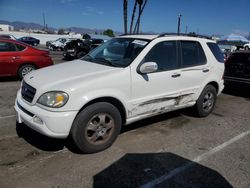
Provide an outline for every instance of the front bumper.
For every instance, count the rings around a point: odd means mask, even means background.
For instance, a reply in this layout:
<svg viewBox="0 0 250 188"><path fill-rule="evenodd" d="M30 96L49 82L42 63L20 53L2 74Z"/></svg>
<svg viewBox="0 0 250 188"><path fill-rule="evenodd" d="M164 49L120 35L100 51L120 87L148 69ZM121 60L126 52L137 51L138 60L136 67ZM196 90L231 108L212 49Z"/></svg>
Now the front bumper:
<svg viewBox="0 0 250 188"><path fill-rule="evenodd" d="M24 123L25 124L36 131L44 135L55 138L66 138L69 134L71 127L76 116L78 112L78 111L55 112L45 110L35 105L32 105L32 106L22 99L20 91L18 91L17 97L15 103L15 108L17 121L20 123Z"/></svg>

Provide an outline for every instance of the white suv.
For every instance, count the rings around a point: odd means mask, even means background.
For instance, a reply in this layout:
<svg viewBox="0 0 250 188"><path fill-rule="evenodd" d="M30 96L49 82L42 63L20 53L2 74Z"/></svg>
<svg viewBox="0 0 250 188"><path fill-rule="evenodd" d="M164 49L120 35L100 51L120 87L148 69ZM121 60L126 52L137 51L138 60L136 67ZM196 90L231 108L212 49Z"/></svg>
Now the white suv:
<svg viewBox="0 0 250 188"><path fill-rule="evenodd" d="M224 70L223 55L215 42L206 38L172 35L136 35L132 36L121 36L110 40L97 48L81 59L66 63L56 65L32 72L25 77L17 94L15 106L18 122L23 123L35 130L50 137L61 138L71 137L76 145L82 152L91 153L103 150L111 145L117 137L122 126L149 117L170 111L193 106L198 116L205 117L213 110L217 97L223 89L223 74Z"/></svg>

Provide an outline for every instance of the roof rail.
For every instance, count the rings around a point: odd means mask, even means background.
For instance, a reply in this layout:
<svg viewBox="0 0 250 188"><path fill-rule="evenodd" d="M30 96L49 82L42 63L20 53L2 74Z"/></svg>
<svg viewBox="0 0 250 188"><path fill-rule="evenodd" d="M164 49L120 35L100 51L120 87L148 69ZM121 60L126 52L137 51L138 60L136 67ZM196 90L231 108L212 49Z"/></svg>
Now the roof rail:
<svg viewBox="0 0 250 188"><path fill-rule="evenodd" d="M164 33L160 34L157 38L167 36L184 36L195 37L208 39L212 39L212 37L207 36L203 35L199 35L194 33L184 34L186 33Z"/></svg>

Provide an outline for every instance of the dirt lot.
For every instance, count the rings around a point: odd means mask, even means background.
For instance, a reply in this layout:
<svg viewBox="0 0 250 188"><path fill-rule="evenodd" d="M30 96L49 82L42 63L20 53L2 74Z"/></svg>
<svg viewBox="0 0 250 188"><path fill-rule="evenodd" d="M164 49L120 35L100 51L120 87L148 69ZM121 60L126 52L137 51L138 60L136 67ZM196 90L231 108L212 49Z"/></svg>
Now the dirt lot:
<svg viewBox="0 0 250 188"><path fill-rule="evenodd" d="M74 187L168 187L197 187L201 188L212 187L229 187L250 188L250 93L243 89L228 90L218 97L216 108L208 118L194 118L186 111L179 111L166 114L138 122L124 128L114 145L105 151L95 154L87 155L76 153L69 140L58 140L45 137L24 126L16 128L15 113L13 107L16 93L21 83L14 79L2 79L0 83L0 187L55 187L59 188ZM56 63L63 62L61 52L52 53L53 58Z"/></svg>

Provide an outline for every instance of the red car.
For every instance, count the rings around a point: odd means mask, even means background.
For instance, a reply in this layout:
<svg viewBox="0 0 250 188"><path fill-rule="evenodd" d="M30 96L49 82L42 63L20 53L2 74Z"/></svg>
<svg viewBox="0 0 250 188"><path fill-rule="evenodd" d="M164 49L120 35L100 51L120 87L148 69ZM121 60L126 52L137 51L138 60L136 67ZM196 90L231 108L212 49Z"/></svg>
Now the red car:
<svg viewBox="0 0 250 188"><path fill-rule="evenodd" d="M13 40L1 39L0 40L0 77L3 76L17 76L22 79L25 75L34 70L40 68L48 66L53 65L53 62L50 56L48 51L40 50L18 41Z"/></svg>

